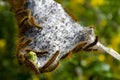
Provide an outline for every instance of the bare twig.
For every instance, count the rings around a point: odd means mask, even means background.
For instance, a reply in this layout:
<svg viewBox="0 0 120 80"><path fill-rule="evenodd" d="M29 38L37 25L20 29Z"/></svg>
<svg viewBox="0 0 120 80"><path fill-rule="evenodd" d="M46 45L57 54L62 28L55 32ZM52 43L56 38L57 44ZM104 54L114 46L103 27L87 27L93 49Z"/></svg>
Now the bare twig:
<svg viewBox="0 0 120 80"><path fill-rule="evenodd" d="M120 54L116 52L116 51L111 48L106 47L102 44L99 42L96 44L96 47L98 47L98 50L102 50L102 51L106 52L115 58L120 61Z"/></svg>

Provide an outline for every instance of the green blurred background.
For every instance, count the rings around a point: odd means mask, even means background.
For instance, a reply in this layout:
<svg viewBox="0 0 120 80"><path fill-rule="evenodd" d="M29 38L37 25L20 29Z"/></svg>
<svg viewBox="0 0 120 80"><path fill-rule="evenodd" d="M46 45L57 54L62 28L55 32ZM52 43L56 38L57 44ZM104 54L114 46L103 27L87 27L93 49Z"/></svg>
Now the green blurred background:
<svg viewBox="0 0 120 80"><path fill-rule="evenodd" d="M109 55L105 53L97 52L81 52L74 55L68 57L68 58L61 61L59 66L55 71L48 73L40 74L40 76L35 76L34 73L29 71L26 67L18 65L18 63L16 57L16 52L15 54L16 49L17 35L18 29L14 18L13 13L10 12L10 8L8 4L5 0L4 1L0 0L0 80L120 80L120 62L115 59ZM111 47L120 53L120 4L119 6L120 0L55 0L60 3L72 14L78 19L78 23L85 26L94 26L96 35L98 35L101 42L109 47Z"/></svg>

